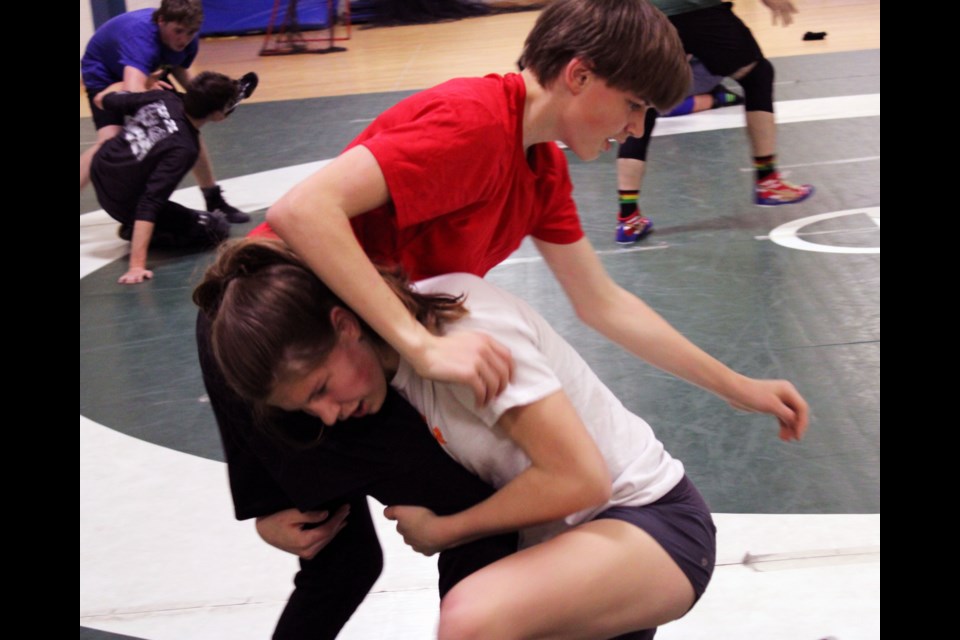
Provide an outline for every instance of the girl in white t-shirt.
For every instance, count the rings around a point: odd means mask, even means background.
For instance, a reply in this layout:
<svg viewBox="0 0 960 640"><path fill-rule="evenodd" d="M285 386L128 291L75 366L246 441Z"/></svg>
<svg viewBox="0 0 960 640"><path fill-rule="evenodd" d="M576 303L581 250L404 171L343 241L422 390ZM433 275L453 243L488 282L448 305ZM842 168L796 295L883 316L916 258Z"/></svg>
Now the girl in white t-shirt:
<svg viewBox="0 0 960 640"><path fill-rule="evenodd" d="M521 530L521 550L465 578L442 599L439 632L440 638L622 637L651 639L657 626L683 616L703 593L713 571L716 533L707 506L685 475L682 464L667 453L646 422L629 412L567 343L529 305L477 277L464 274L444 275L409 286L392 273L384 275L411 312L433 332L477 331L489 334L509 348L516 365L510 386L486 406L478 406L470 388L423 379L353 313L283 244L266 240L248 240L229 247L208 272L193 297L212 319L213 348L230 385L241 395L264 409L264 425L269 426L269 408L310 413L332 428L341 420L378 412L392 383L421 413L436 439L453 458L498 489L490 498L454 515L441 516L416 505L390 505L385 512L411 547L427 555L492 534ZM780 431L783 439L799 439L803 434Z"/></svg>

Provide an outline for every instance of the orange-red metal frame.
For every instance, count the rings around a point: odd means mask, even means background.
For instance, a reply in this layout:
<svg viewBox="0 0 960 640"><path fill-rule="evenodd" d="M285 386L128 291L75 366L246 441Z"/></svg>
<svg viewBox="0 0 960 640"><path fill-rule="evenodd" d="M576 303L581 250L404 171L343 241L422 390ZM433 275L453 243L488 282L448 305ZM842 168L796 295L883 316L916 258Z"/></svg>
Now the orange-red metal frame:
<svg viewBox="0 0 960 640"><path fill-rule="evenodd" d="M329 27L323 30L328 32L327 37L304 37L301 32L288 33L285 22L276 29L277 18L281 4L289 5L292 0L275 0L260 55L287 55L299 53L326 53L336 51L346 51L341 47L335 47L332 43L351 39L351 27L350 0L339 0L343 5L342 22L346 32L346 36L337 36L335 32L338 18L334 11L334 4L336 0L320 0L326 8ZM308 44L313 42L328 42L327 48L311 49Z"/></svg>

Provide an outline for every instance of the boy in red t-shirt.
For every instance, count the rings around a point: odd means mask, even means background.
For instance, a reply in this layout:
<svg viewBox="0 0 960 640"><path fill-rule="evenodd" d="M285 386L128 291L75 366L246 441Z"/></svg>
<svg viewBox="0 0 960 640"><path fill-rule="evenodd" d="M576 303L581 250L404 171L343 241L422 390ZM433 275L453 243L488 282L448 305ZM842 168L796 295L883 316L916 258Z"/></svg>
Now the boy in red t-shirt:
<svg viewBox="0 0 960 640"><path fill-rule="evenodd" d="M540 15L524 46L519 74L455 80L408 98L383 114L338 157L295 187L268 211L267 224L253 233L277 233L358 314L424 377L467 384L481 403L490 400L508 385L513 364L508 350L483 334L461 332L442 337L429 334L385 285L371 260L402 265L414 279L455 271L482 275L509 255L528 234L585 322L647 361L723 397L737 407L774 414L786 430L803 433L807 422L807 404L788 381L756 380L737 374L690 343L637 297L612 282L580 228L565 159L553 141L561 140L581 159L592 160L628 136L641 136L647 108L669 109L686 95L690 68L676 33L664 16L644 0L556 0ZM294 508L273 512L259 508L258 531L268 543L306 558L285 618L310 616L307 592L345 578L322 574L327 546L344 535L342 516L324 522L325 514L305 514ZM225 442L235 448L230 470L237 513L247 491L250 505L268 493L273 510L288 490L256 461L256 453L237 445L244 407L210 392ZM209 356L212 351L201 320L199 348ZM329 608L354 606L327 598L322 605ZM218 372L207 370L208 381Z"/></svg>
<svg viewBox="0 0 960 640"><path fill-rule="evenodd" d="M411 316L381 280L370 258L402 264L416 279L454 270L482 276L530 235L584 322L650 363L717 394L737 406L774 414L787 425L805 424L805 405L789 382L753 380L737 374L690 343L643 302L611 280L579 226L565 160L553 141L560 140L582 160L592 160L629 136L640 136L648 107L668 110L685 96L691 72L679 38L663 14L643 0L560 0L546 8L527 38L520 61L522 73L451 81L405 100L379 117L345 152L291 190L267 212L267 222L337 294L426 378L464 383L473 389L478 402L487 402L510 382L510 354L490 339L474 333L435 337Z"/></svg>

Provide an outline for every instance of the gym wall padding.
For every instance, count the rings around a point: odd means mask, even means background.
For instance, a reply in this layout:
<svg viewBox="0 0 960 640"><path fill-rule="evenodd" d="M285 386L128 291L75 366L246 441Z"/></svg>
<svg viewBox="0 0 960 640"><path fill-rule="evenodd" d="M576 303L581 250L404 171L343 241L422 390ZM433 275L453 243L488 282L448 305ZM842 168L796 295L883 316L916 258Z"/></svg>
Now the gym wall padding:
<svg viewBox="0 0 960 640"><path fill-rule="evenodd" d="M275 3L274 0L204 0L203 5L205 18L201 31L202 36L219 35L234 35L264 32L268 27ZM325 0L300 0L296 3L298 26L303 30L327 28L327 4ZM282 25L291 0L280 0L275 27ZM334 5L335 13L339 4L338 0Z"/></svg>

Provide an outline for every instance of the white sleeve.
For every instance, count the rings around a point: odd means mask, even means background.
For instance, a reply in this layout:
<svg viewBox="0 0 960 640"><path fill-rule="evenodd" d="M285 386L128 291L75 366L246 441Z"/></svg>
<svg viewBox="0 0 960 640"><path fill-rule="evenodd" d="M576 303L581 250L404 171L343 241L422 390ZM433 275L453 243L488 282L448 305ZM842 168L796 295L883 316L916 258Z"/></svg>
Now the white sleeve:
<svg viewBox="0 0 960 640"><path fill-rule="evenodd" d="M509 349L516 365L512 381L503 392L485 407L477 407L472 390L464 385L453 385L453 394L462 405L473 413L488 426L493 426L507 410L515 407L529 405L562 389L561 382L540 347L540 338L535 319L520 301L484 283L468 292L466 305L470 312L464 319L457 321L450 331L472 330L488 334Z"/></svg>

